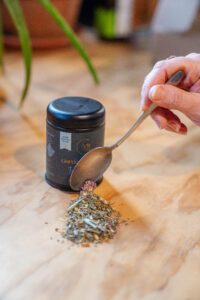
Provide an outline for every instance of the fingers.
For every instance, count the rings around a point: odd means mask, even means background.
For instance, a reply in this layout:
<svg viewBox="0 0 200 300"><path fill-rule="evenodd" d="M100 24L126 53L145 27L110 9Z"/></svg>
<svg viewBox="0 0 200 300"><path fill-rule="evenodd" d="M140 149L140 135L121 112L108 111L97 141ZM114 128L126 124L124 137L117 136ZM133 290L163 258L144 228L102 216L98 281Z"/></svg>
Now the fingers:
<svg viewBox="0 0 200 300"><path fill-rule="evenodd" d="M169 85L155 85L150 89L149 94L149 98L159 106L162 107L169 109L173 109L178 110L182 112L188 116L196 118L196 117L199 113L199 121L200 119L200 94L196 93L188 92L173 86Z"/></svg>
<svg viewBox="0 0 200 300"><path fill-rule="evenodd" d="M187 132L187 128L180 120L175 114L167 109L159 107L154 110L151 115L153 119L156 123L157 125L160 129L164 129L180 134L186 134Z"/></svg>
<svg viewBox="0 0 200 300"><path fill-rule="evenodd" d="M164 129L167 125L168 121L167 116L167 109L166 109L159 107L155 109L151 114L152 119L155 121L159 129Z"/></svg>
<svg viewBox="0 0 200 300"><path fill-rule="evenodd" d="M200 80L198 80L190 89L189 91L195 93L200 93Z"/></svg>
<svg viewBox="0 0 200 300"><path fill-rule="evenodd" d="M187 128L182 122L181 125L179 129L177 130L176 131L173 127L169 126L165 126L167 127L165 128L168 132L169 131L183 135L186 135L187 133Z"/></svg>
<svg viewBox="0 0 200 300"><path fill-rule="evenodd" d="M150 89L153 85L160 84L164 84L175 72L179 70L183 70L186 74L185 78L182 83L183 88L186 89L190 88L200 77L200 54L190 54L185 57L176 57L168 60L164 60L157 63L155 65L151 72L147 76L144 82L142 89L142 94L141 109L143 110L147 109L151 102L148 95Z"/></svg>
<svg viewBox="0 0 200 300"><path fill-rule="evenodd" d="M189 59L188 64L189 62L188 68L189 66L189 69L185 71L189 71L190 72L186 72L186 76L184 80L185 87L189 89L193 84L197 82L197 81L200 77L200 54L196 53L191 53L186 56L186 59Z"/></svg>

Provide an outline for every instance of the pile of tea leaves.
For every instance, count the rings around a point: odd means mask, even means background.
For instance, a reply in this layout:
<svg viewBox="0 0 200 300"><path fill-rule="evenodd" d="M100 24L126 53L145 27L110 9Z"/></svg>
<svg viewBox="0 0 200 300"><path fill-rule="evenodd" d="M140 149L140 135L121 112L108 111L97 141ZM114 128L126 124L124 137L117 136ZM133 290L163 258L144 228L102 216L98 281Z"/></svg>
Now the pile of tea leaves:
<svg viewBox="0 0 200 300"><path fill-rule="evenodd" d="M119 222L120 213L114 210L108 202L97 195L94 192L96 185L93 181L86 181L86 182L80 193L80 194L76 200L72 200L67 210L66 215L66 223L62 232L62 236L66 238L74 243L78 244L82 244L82 246L89 246L91 243L98 244L113 238L117 230Z"/></svg>

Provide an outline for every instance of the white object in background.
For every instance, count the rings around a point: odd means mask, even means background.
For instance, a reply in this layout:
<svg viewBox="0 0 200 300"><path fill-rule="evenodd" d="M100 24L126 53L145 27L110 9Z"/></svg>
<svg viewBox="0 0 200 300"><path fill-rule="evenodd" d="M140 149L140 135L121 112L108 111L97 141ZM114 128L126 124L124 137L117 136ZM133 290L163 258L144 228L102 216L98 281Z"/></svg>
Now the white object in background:
<svg viewBox="0 0 200 300"><path fill-rule="evenodd" d="M131 34L132 30L133 10L133 4L134 0L117 0L116 3L116 8L115 13L116 11L115 20L115 35L118 37L127 37Z"/></svg>
<svg viewBox="0 0 200 300"><path fill-rule="evenodd" d="M196 15L197 11L199 7L199 0L160 0L156 8L156 10L152 21L152 25L151 27L153 32L156 33L180 32L185 32L189 30Z"/></svg>

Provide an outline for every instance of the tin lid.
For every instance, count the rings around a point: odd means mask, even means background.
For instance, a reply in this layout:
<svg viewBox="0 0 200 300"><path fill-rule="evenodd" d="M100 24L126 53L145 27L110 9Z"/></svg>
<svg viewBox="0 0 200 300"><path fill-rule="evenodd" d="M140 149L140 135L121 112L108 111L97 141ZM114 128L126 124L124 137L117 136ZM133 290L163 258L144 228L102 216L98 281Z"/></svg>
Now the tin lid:
<svg viewBox="0 0 200 300"><path fill-rule="evenodd" d="M47 108L47 120L54 125L66 129L85 129L94 128L103 125L105 120L105 108L101 103L96 100L90 98L80 97L64 97L55 100L50 103Z"/></svg>

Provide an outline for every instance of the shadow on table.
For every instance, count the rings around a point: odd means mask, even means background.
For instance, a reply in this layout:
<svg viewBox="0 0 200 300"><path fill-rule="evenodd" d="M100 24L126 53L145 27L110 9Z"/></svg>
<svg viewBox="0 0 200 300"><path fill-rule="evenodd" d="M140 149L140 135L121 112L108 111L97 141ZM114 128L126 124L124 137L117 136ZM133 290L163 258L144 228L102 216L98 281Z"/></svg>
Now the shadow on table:
<svg viewBox="0 0 200 300"><path fill-rule="evenodd" d="M129 154L125 156L125 155L119 152L113 158L113 164L112 168L116 174L126 173L143 175L164 176L174 176L184 174L195 170L200 167L200 157L199 153L200 145L200 136L195 134L194 136L189 136L177 142L175 140L174 144L167 147L165 146L152 144L147 144L144 142L134 142L129 144ZM132 151L134 157L130 157Z"/></svg>
<svg viewBox="0 0 200 300"><path fill-rule="evenodd" d="M104 178L101 184L97 187L96 192L98 195L106 200L111 202L113 208L120 212L122 218L128 219L131 221L138 219L142 218L136 208L131 205L127 202L125 197L123 197L123 193L127 191L127 189L119 190L116 189L108 180Z"/></svg>
<svg viewBox="0 0 200 300"><path fill-rule="evenodd" d="M200 166L200 157L199 153L200 143L200 136L198 135L199 136L194 136L190 138L188 138L181 143L165 148L163 151L164 156L171 162L173 163L174 162L180 164L191 164L192 167L195 162L195 166Z"/></svg>
<svg viewBox="0 0 200 300"><path fill-rule="evenodd" d="M16 151L15 155L15 159L26 168L30 170L38 176L38 177L43 178L44 178L45 168L45 155L46 151L45 148L45 144L41 144L35 144L22 147Z"/></svg>

